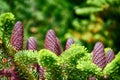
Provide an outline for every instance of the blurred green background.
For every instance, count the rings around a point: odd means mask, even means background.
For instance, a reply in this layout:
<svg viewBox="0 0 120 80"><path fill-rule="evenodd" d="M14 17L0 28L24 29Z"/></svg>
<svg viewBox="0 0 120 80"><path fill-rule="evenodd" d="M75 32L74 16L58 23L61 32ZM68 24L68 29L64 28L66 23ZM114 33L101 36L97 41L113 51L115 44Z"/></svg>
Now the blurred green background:
<svg viewBox="0 0 120 80"><path fill-rule="evenodd" d="M86 46L90 52L93 48L94 44L98 41L102 41L105 45L105 47L111 47L115 52L116 54L120 49L119 50L120 46L120 0L0 0L0 14L7 12L12 12L15 16L17 21L19 20L23 22L24 26L25 34L25 42L26 44L26 40L31 36L35 37L37 41L38 47L38 49L40 49L44 48L44 43L45 35L49 28L50 29L54 29L62 44L63 48L65 47L66 40L70 37L74 39L76 43Z"/></svg>

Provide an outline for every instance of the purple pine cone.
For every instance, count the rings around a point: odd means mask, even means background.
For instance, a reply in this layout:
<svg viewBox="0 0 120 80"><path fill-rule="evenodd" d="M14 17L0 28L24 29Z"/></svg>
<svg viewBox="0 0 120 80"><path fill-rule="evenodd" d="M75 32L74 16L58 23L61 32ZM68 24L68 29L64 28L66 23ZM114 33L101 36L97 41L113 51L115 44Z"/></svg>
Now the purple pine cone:
<svg viewBox="0 0 120 80"><path fill-rule="evenodd" d="M37 50L37 45L36 40L32 37L30 37L27 42L27 47L26 45L27 50Z"/></svg>
<svg viewBox="0 0 120 80"><path fill-rule="evenodd" d="M69 38L66 43L66 48L65 46L66 50L69 49L72 44L74 44L74 40L71 38Z"/></svg>
<svg viewBox="0 0 120 80"><path fill-rule="evenodd" d="M62 52L62 48L59 40L56 36L54 31L51 29L47 32L45 40L45 48L53 52L57 55L60 55Z"/></svg>
<svg viewBox="0 0 120 80"><path fill-rule="evenodd" d="M93 63L94 63L101 68L102 68L103 70L106 65L106 58L104 52L104 46L101 42L97 42L94 47L93 52L92 50L93 56Z"/></svg>
<svg viewBox="0 0 120 80"><path fill-rule="evenodd" d="M110 50L107 52L106 59L107 63L111 62L115 57L115 55L113 51L114 50Z"/></svg>
<svg viewBox="0 0 120 80"><path fill-rule="evenodd" d="M27 50L34 50L32 51L37 50L37 45L36 40L32 37L30 37L27 42L27 47L26 45ZM34 67L36 67L37 72L39 73L40 79L41 80L45 80L44 75L44 71L42 67L40 67L40 66L37 62L36 64L35 62Z"/></svg>
<svg viewBox="0 0 120 80"><path fill-rule="evenodd" d="M12 32L11 43L12 46L17 50L22 50L23 48L23 44L24 38L23 40L24 34L23 26L22 22L18 21L15 25Z"/></svg>
<svg viewBox="0 0 120 80"><path fill-rule="evenodd" d="M45 80L44 73L44 68L42 68L39 64L35 64L37 72L39 73L40 79L41 80Z"/></svg>

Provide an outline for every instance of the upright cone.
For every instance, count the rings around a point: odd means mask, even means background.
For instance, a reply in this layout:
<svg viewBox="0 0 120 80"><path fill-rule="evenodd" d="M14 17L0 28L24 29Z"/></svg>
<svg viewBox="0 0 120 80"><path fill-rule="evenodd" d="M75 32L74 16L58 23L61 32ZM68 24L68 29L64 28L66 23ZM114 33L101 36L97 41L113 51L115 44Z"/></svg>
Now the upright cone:
<svg viewBox="0 0 120 80"><path fill-rule="evenodd" d="M106 65L106 58L104 52L104 46L101 42L97 42L94 47L93 52L92 50L93 56L93 63L94 63L102 69L104 69L104 68Z"/></svg>
<svg viewBox="0 0 120 80"><path fill-rule="evenodd" d="M107 63L109 63L115 58L115 54L114 54L113 50L109 50L107 53L106 58Z"/></svg>
<svg viewBox="0 0 120 80"><path fill-rule="evenodd" d="M33 51L37 50L37 44L35 39L33 38L35 37L30 37L27 41L26 49L29 50L33 50ZM34 63L36 64L33 64L36 69L36 70L39 74L40 78L40 80L45 80L44 73L44 68L42 68L38 63Z"/></svg>
<svg viewBox="0 0 120 80"><path fill-rule="evenodd" d="M71 38L69 38L66 43L66 48L65 46L66 50L69 49L72 44L74 44L74 40Z"/></svg>
<svg viewBox="0 0 120 80"><path fill-rule="evenodd" d="M46 49L47 49L53 52L57 55L60 55L62 52L62 48L59 40L56 36L54 31L51 29L47 32L45 40L45 45L44 45Z"/></svg>
<svg viewBox="0 0 120 80"><path fill-rule="evenodd" d="M36 40L32 37L30 37L27 42L27 44L26 49L29 50L37 50L37 45Z"/></svg>
<svg viewBox="0 0 120 80"><path fill-rule="evenodd" d="M11 41L11 45L17 50L22 50L23 48L23 43L24 39L22 38L24 38L24 34L23 25L21 21L18 21L14 26L12 33Z"/></svg>

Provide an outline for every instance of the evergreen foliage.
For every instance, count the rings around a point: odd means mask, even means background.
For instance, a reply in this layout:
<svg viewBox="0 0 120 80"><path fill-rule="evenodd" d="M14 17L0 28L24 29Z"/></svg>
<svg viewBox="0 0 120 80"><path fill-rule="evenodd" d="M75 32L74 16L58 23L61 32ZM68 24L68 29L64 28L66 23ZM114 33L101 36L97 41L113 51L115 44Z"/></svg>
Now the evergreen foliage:
<svg viewBox="0 0 120 80"><path fill-rule="evenodd" d="M7 43L8 45L8 40L10 39L10 35L12 32L10 31L12 31L15 19L14 15L13 14L8 12L9 13L1 14L0 17L0 39L4 42L2 43Z"/></svg>
<svg viewBox="0 0 120 80"><path fill-rule="evenodd" d="M1 61L0 64L0 80L4 79L11 80L37 80L41 79L50 80L89 80L90 75L91 76L94 76L97 80L101 80L105 79L112 80L119 80L120 78L120 52L117 54L116 54L114 58L110 59L110 62L106 64L105 64L104 69L102 68L97 64L96 65L93 61L95 53L97 58L96 60L95 58L95 63L97 60L100 65L99 60L100 60L101 62L102 58L106 58L107 54L107 51L111 51L111 49L109 48L105 49L107 50L105 52L104 45L100 42L96 43L92 53L89 53L86 47L74 43L74 44L69 45L69 48L66 50L60 53L60 55L58 56L52 51L48 49L42 49L38 51L34 50L32 50L33 48L30 50L22 50L18 51L12 47L14 47L15 46L8 43L10 43L9 38L11 34L10 35L10 30L12 33L12 26L15 19L13 14L11 13L6 13L1 15L0 16L0 28L1 32L0 33L2 33L0 37L1 42L0 45L0 57ZM35 68L34 64L35 64L37 63L43 68L44 74L44 75L42 79L40 75L38 77L38 74ZM58 43L58 39L55 35L55 37L52 37L55 39L57 46L59 46L57 43ZM36 50L36 43L28 46L34 46L35 48ZM102 54L106 53L106 55L102 56L101 55L99 59L99 56L102 52ZM5 67L3 63L7 63L8 65L6 66ZM113 56L113 52L109 55ZM61 47L57 47L59 49L61 49ZM48 44L50 44L49 42L48 40ZM51 35L47 36L50 37L50 36ZM103 64L104 66L104 63L102 63ZM42 71L41 74L43 73Z"/></svg>

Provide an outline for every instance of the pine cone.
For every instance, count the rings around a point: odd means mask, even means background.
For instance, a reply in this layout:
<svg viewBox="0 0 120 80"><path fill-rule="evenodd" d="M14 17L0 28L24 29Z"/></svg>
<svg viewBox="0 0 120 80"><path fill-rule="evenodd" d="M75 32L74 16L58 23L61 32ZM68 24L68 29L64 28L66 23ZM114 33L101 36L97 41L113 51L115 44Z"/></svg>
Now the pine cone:
<svg viewBox="0 0 120 80"><path fill-rule="evenodd" d="M40 80L45 80L44 74L45 70L45 69L38 64L35 64L36 69L39 74L40 78Z"/></svg>
<svg viewBox="0 0 120 80"><path fill-rule="evenodd" d="M53 52L57 55L59 55L63 52L62 51L61 45L59 40L56 36L54 31L51 29L47 32L45 40L45 48Z"/></svg>
<svg viewBox="0 0 120 80"><path fill-rule="evenodd" d="M104 52L104 46L101 42L97 42L94 47L93 52L92 50L93 56L93 63L94 63L101 68L102 68L103 70L106 65L106 58Z"/></svg>
<svg viewBox="0 0 120 80"><path fill-rule="evenodd" d="M15 25L12 32L11 43L12 46L17 50L22 50L23 48L23 42L24 38L23 40L24 34L23 26L22 22L18 21Z"/></svg>
<svg viewBox="0 0 120 80"><path fill-rule="evenodd" d="M106 59L107 63L111 62L115 57L115 55L113 51L114 50L110 50L107 52Z"/></svg>
<svg viewBox="0 0 120 80"><path fill-rule="evenodd" d="M74 40L71 38L69 38L66 43L66 48L65 46L66 50L69 49L72 44L74 44Z"/></svg>
<svg viewBox="0 0 120 80"><path fill-rule="evenodd" d="M36 40L32 37L30 37L27 42L27 44L26 49L29 50L34 50L32 51L37 50L37 45ZM41 67L40 66L38 63L33 64L34 66L35 68L36 66L36 70L39 74L40 78L40 80L45 80L44 75L44 69Z"/></svg>
<svg viewBox="0 0 120 80"><path fill-rule="evenodd" d="M27 50L37 50L37 45L36 40L32 37L30 37L27 42L27 47L26 45Z"/></svg>

